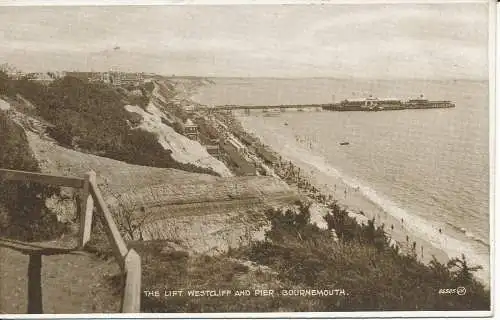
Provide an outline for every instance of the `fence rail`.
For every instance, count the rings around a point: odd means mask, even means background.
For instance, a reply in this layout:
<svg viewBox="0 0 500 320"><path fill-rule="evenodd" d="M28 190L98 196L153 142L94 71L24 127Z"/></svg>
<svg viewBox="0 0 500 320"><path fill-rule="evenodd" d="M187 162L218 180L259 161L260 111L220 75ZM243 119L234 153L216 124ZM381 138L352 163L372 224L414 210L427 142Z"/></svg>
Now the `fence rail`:
<svg viewBox="0 0 500 320"><path fill-rule="evenodd" d="M22 171L4 169L0 169L0 180L13 180L18 181L33 182L58 186L63 186L77 188L83 188L85 179L76 177L66 177L39 173Z"/></svg>
<svg viewBox="0 0 500 320"><path fill-rule="evenodd" d="M80 217L79 249L83 249L90 239L93 215L95 207L98 214L102 214L106 233L114 253L115 258L120 267L125 279L121 307L121 313L140 313L141 285L141 259L134 249L129 249L124 241L97 185L95 172L91 171L85 174L84 178L60 176L15 170L0 169L0 181L9 180L30 182L81 189L83 195L82 199ZM10 248L30 255L30 260L28 274L28 313L42 313L41 273L41 255L54 254L63 254L68 251L60 248L49 248L24 242L5 240L0 239L0 246Z"/></svg>
<svg viewBox="0 0 500 320"><path fill-rule="evenodd" d="M123 267L125 258L129 250L120 234L115 222L97 186L96 185L95 181L90 181L90 194L95 201L95 204L98 210L102 215L104 221L105 231L111 244L116 259ZM83 237L85 238L89 237L84 232ZM82 241L84 246L87 243ZM90 228L86 232L90 233Z"/></svg>

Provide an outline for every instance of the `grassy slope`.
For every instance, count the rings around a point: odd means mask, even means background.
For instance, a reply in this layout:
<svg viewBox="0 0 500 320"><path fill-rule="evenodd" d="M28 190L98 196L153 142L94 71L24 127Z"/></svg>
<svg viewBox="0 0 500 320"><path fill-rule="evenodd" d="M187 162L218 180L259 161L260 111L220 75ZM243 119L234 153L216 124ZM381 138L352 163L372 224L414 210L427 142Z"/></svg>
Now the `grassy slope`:
<svg viewBox="0 0 500 320"><path fill-rule="evenodd" d="M43 256L42 275L43 312L48 313L67 314L71 313L120 312L121 290L114 288L113 281L120 273L120 269L114 260L103 261L97 258L92 253L79 252L74 254ZM26 314L28 297L27 277L29 257L11 249L0 248L0 299L0 313Z"/></svg>
<svg viewBox="0 0 500 320"><path fill-rule="evenodd" d="M265 218L262 213L272 205L291 203L299 197L283 181L270 177L236 177L224 178L211 175L194 173L168 168L158 168L134 165L107 158L80 152L62 147L49 140L42 138L36 133L26 132L31 149L40 164L42 172L60 175L82 176L91 169L97 172L97 182L118 224L122 228L123 236L127 236L137 228L128 225L126 221L131 217L134 222L140 223L144 238L163 239L173 238L180 240L189 248L204 251L236 244L239 240L240 233L246 237L246 230L257 228ZM105 247L110 245L104 240ZM136 232L134 237L140 236Z"/></svg>
<svg viewBox="0 0 500 320"><path fill-rule="evenodd" d="M212 297L189 297L185 294L181 297L143 297L142 308L144 312L260 312L283 311L354 311L399 310L403 311L422 310L488 310L490 306L489 293L482 285L471 278L472 267L461 264L467 261L442 265L435 261L428 266L423 265L413 256L401 255L396 248L391 248L381 229L375 229L373 225L360 226L352 222L340 208L332 207L331 217L345 217L335 222L342 240L334 242L329 230L321 230L309 223L309 217L303 207L299 214L291 213L282 214L275 211L267 212L274 226L268 233L266 240L216 257L200 256L190 256L185 252L170 249L160 242L137 243L131 244L140 254L143 260L143 289L176 290L210 290L227 289L235 291L248 289L252 293L249 297L233 296L216 298ZM343 296L317 297L294 297L279 295L280 289L344 289L347 294ZM467 288L467 295L439 294L439 288L456 288L460 286ZM273 289L278 293L271 297L257 297L253 294L255 289ZM243 261L249 260L271 268L275 273L260 269L250 269Z"/></svg>
<svg viewBox="0 0 500 320"><path fill-rule="evenodd" d="M126 120L134 121L134 115L129 113L124 109L124 105L135 102L121 91L107 85L87 83L75 78L65 77L46 86L27 80L16 80L3 79L0 88L4 94L13 97L18 93L36 105L39 116L54 125L49 130L49 134L62 145L68 147L134 164L167 168L174 168L194 172L215 174L212 170L200 168L194 165L178 163L173 159L169 150L165 150L158 142L154 134L141 130L131 130Z"/></svg>
<svg viewBox="0 0 500 320"><path fill-rule="evenodd" d="M373 228L373 224L359 227L344 211L332 205L331 214L327 220L341 238L340 242L334 242L329 232L322 231L309 224L309 218L305 213L280 215L272 211L268 213L273 225L265 240L218 257L190 256L183 252L164 248L163 242L142 242L132 244L139 252L143 260L143 290L168 287L173 290L186 289L252 289L260 287L269 289L292 288L345 289L349 296L319 298L289 297L280 296L274 297L178 298L161 298L143 297L142 306L144 312L215 312L238 311L323 311L364 310L488 310L490 306L489 292L471 277L474 268L467 265L466 260L454 259L446 266L435 261L428 266L423 265L412 256L405 256L389 246L382 230ZM253 271L234 260L235 258L254 261L270 267L278 273ZM455 288L462 285L468 290L465 296L439 294L439 288Z"/></svg>
<svg viewBox="0 0 500 320"><path fill-rule="evenodd" d="M65 226L58 223L55 215L45 207L44 199L57 190L40 184L8 181L0 181L0 235L25 240L38 240L52 238L58 236L65 230ZM9 118L5 112L0 111L0 134L2 145L0 152L0 168L30 171L41 171L30 149L23 129Z"/></svg>
<svg viewBox="0 0 500 320"><path fill-rule="evenodd" d="M109 279L119 273L119 268L114 261L109 262L99 260L90 254L80 253L79 254L44 256L42 269L44 309L45 313L114 312L119 310L120 298ZM0 236L27 241L49 240L57 238L67 231L66 225L57 222L56 215L45 207L44 199L57 190L42 185L5 181L0 181ZM26 278L29 259L27 255L5 248L0 248L0 313L25 313L27 306L27 282ZM6 113L0 111L0 135L2 144L0 150L0 168L6 168L30 171L41 171L30 149L24 130L9 118ZM72 239L65 239L56 245L67 246Z"/></svg>

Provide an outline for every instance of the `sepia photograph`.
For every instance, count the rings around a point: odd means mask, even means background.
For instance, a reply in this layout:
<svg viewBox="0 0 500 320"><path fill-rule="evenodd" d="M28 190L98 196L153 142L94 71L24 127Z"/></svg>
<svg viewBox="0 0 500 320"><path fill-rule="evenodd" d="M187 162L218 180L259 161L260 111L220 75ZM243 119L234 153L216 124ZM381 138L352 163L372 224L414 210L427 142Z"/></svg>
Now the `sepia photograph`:
<svg viewBox="0 0 500 320"><path fill-rule="evenodd" d="M72 5L17 5L11 0L0 6L0 317L8 319L29 315L172 317L303 317L312 313L317 317L404 317L426 316L484 317L492 315L493 251L494 71L495 1L380 1L366 1L274 3L241 2L237 4L193 1L156 4Z"/></svg>

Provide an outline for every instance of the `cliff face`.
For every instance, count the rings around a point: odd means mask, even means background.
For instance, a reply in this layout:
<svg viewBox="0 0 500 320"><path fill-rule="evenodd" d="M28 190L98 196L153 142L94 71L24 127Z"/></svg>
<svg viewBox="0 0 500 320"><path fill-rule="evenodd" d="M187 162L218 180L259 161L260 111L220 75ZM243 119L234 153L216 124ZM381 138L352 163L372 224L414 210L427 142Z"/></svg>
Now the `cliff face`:
<svg viewBox="0 0 500 320"><path fill-rule="evenodd" d="M165 114L151 102L147 106L145 110L137 106L132 106L128 105L124 108L129 112L137 114L141 116L142 120L137 128L153 133L157 136L160 144L167 150L171 150L173 158L177 161L183 163L190 163L205 168L211 169L224 177L232 176L230 170L220 161L211 156L200 143L191 140L175 132L173 128L163 123L162 119L166 118Z"/></svg>
<svg viewBox="0 0 500 320"><path fill-rule="evenodd" d="M217 178L209 182L198 180L195 176L186 178L183 182L167 183L139 188L134 188L115 197L110 197L108 202L113 211L119 216L130 215L137 217L143 217L144 221L139 228L133 230L132 238L145 240L162 239L169 240L178 244L190 251L202 253L214 253L226 250L231 247L237 247L250 241L264 238L264 234L269 225L264 213L267 208L292 203L298 198L283 182L274 178L264 177L235 177L223 179Z"/></svg>
<svg viewBox="0 0 500 320"><path fill-rule="evenodd" d="M134 165L61 147L42 134L26 130L28 141L32 150L40 165L42 172L61 175L82 176L85 172L92 170L96 171L98 184L125 237L146 240L160 239L170 241L188 251L202 253L213 253L225 251L230 247L235 247L253 240L263 238L268 222L264 215L265 210L273 206L290 204L298 200L298 195L280 180L272 177L218 177L210 175L193 173L172 169L157 168ZM74 210L72 190L65 189L59 199L47 201L56 210L62 220L70 220L74 218ZM136 227L127 229L127 221L131 221Z"/></svg>

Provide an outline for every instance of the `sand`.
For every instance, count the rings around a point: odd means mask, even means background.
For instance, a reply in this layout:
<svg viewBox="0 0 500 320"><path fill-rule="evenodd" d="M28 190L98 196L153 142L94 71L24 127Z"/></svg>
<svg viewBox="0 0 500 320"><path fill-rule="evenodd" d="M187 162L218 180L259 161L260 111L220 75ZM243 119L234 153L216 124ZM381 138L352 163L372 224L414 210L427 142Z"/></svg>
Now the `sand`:
<svg viewBox="0 0 500 320"><path fill-rule="evenodd" d="M434 255L442 263L446 263L450 258L459 257L460 246L453 252L446 252L440 247L453 247L453 245L447 245L446 241L453 241L448 238L440 235L432 226L427 226L426 230L416 229L416 223L412 223L411 219L402 220L384 211L378 204L373 202L360 190L347 183L334 168L328 169L326 165L318 167L318 163L321 159L308 160L301 152L297 152L285 142L267 138L258 127L254 121L245 121L245 117L239 119L246 131L252 133L264 143L268 145L282 156L283 160L290 161L301 171L300 175L308 180L326 196L331 195L337 200L340 205L346 207L351 216L355 217L360 224L375 217L376 225L383 225L388 236L405 252L410 252L415 241L417 257L423 262L428 263ZM479 280L488 286L490 282L490 272L488 267L484 265L484 269L478 271L476 275ZM365 215L359 215L360 210Z"/></svg>
<svg viewBox="0 0 500 320"><path fill-rule="evenodd" d="M9 110L10 108L10 104L5 101L1 99L0 100L0 110Z"/></svg>

